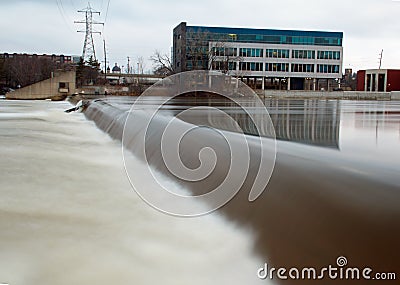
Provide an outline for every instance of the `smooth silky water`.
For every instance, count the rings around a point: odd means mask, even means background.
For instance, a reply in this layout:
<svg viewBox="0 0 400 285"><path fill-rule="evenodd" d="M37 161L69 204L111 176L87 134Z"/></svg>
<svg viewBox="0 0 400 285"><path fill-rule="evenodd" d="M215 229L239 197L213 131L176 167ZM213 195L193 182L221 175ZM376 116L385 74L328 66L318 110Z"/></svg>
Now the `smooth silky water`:
<svg viewBox="0 0 400 285"><path fill-rule="evenodd" d="M72 106L68 103L13 101L0 101L0 170L0 283L21 285L48 284L261 284L257 277L257 270L263 261L254 252L254 238L251 229L244 229L221 215L216 214L194 219L175 218L156 211L143 202L130 186L123 165L121 143L112 139L79 113L67 114L62 111ZM144 163L138 160L135 166L137 173L136 179L140 179ZM168 177L163 182L173 188L179 186Z"/></svg>

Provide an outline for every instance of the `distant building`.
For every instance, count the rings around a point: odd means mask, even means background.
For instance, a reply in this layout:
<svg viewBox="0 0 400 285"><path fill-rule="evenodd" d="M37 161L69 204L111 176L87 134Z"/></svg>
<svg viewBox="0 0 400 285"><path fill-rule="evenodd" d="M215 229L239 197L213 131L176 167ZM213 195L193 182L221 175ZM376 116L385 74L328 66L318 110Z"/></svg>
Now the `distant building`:
<svg viewBox="0 0 400 285"><path fill-rule="evenodd" d="M73 64L76 57L68 55L61 55L51 54L53 55L43 54L39 55L39 54L16 53L3 53L1 54L0 55L0 59L13 59L24 58L45 59L49 59L56 63L65 64Z"/></svg>
<svg viewBox="0 0 400 285"><path fill-rule="evenodd" d="M183 21L173 31L173 50L172 54L174 70L178 72L200 69L221 71L240 78L255 88L270 89L311 90L330 89L336 81L342 78L343 54L343 32L302 31L214 27L189 26Z"/></svg>
<svg viewBox="0 0 400 285"><path fill-rule="evenodd" d="M346 68L341 82L341 89L345 91L355 91L357 88L357 78L356 73L353 73L353 69L349 68Z"/></svg>
<svg viewBox="0 0 400 285"><path fill-rule="evenodd" d="M344 76L347 77L352 77L353 75L353 69L349 68L346 68L345 71Z"/></svg>
<svg viewBox="0 0 400 285"><path fill-rule="evenodd" d="M357 76L357 91L378 92L383 92L400 91L400 70L390 69L372 69L368 70L362 70L358 71Z"/></svg>
<svg viewBox="0 0 400 285"><path fill-rule="evenodd" d="M121 73L121 69L117 64L116 62L115 65L112 69L112 73Z"/></svg>

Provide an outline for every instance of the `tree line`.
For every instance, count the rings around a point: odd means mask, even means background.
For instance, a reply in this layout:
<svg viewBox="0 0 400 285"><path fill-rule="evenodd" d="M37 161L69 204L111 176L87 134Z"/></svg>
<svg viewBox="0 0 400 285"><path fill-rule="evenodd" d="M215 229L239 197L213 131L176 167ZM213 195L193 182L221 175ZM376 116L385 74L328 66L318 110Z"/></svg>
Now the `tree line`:
<svg viewBox="0 0 400 285"><path fill-rule="evenodd" d="M46 79L50 77L51 73L57 70L62 69L66 69L67 65L63 63L57 62L49 58L32 56L24 55L15 56L6 58L0 58L0 85L13 88L24 87L32 84Z"/></svg>
<svg viewBox="0 0 400 285"><path fill-rule="evenodd" d="M4 57L0 58L0 87L9 87L13 88L24 87L49 78L53 72L60 70L69 70L76 69L76 82L78 87L86 85L105 84L107 80L101 75L99 62L91 57L87 62L82 59L76 64L58 62L49 57L19 55L6 58ZM229 52L228 38L214 44L212 48L205 48L204 43L210 41L210 34L206 31L197 31L192 38L186 50L187 58L193 62L192 69L211 69L218 70L224 73L229 73L231 65L242 60L241 58ZM159 51L155 51L150 58L153 64L153 73L157 75L165 77L175 73L173 63L170 56ZM208 62L207 66L197 64L200 59Z"/></svg>

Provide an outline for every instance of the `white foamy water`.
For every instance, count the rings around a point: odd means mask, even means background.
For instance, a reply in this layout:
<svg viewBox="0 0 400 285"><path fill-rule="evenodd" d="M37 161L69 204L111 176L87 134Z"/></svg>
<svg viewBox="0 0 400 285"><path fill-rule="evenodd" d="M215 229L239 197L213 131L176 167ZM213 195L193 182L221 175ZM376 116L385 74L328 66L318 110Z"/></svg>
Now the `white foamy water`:
<svg viewBox="0 0 400 285"><path fill-rule="evenodd" d="M268 284L257 279L257 269L265 262L254 255L253 240L251 233L215 213L211 215L194 219L186 219L171 217L156 211L143 202L131 188L123 166L121 143L113 140L97 128L81 114L66 114L62 111L70 107L68 103L13 101L1 101L0 109L0 282L19 285L42 284L175 284ZM137 179L141 179L141 170L147 166L137 161Z"/></svg>

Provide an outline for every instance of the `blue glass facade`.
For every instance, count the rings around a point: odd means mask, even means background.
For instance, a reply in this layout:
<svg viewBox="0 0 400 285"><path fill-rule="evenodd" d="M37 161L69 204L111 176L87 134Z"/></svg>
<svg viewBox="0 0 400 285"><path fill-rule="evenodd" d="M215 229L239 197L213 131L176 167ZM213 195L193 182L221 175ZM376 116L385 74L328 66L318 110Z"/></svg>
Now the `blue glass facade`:
<svg viewBox="0 0 400 285"><path fill-rule="evenodd" d="M240 28L209 27L193 26L187 26L188 33L208 32L211 40L224 40L229 39L232 41L252 43L280 44L303 45L334 46L342 46L343 36L342 32L305 31L287 30L258 29ZM191 38L189 34L187 38Z"/></svg>

